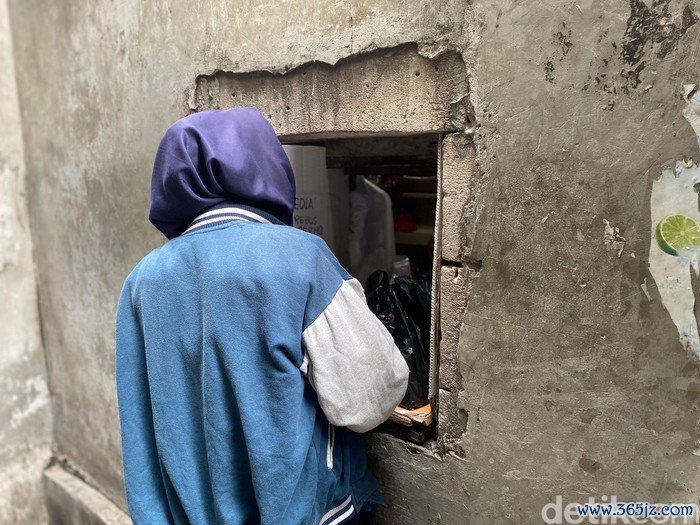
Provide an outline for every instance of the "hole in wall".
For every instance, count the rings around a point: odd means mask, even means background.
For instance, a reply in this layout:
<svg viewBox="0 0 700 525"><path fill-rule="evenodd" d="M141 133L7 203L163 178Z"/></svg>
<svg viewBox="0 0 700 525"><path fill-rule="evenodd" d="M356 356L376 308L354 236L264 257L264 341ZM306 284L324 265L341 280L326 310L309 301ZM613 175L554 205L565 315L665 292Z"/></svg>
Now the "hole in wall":
<svg viewBox="0 0 700 525"><path fill-rule="evenodd" d="M348 55L334 64L312 61L281 72L261 70L236 72L219 70L196 77L188 102L187 110L192 111L239 106L257 106L273 124L284 143L314 145L326 148L325 160L329 169L347 170L346 178L364 176L350 171L377 167L383 161L386 169L397 169L389 161L402 157L411 161L421 156L419 144L431 144L433 174L441 169L437 159L440 135L476 129L468 98L469 86L464 59L458 50L450 49L432 58L420 54L415 43ZM437 369L437 351L439 339L439 306L435 300L431 307L436 316L432 323L433 369ZM433 400L438 398L437 374L435 370L431 390ZM439 252L433 261L433 274L444 263ZM358 159L364 156L375 159L358 169ZM411 429L405 439L422 440L426 435L410 435ZM437 414L435 401L429 414L435 422ZM436 298L439 283L436 279L431 290ZM433 250L440 250L433 233Z"/></svg>
<svg viewBox="0 0 700 525"><path fill-rule="evenodd" d="M411 380L413 386L391 418L378 429L415 443L422 443L434 436L437 405L428 393L431 371L430 329L432 314L430 299L435 250L440 248L436 244L435 228L438 185L438 154L440 134L423 134L411 136L363 137L325 139L297 137L295 142L284 145L297 177L297 200L294 220L295 226L322 237L348 272L360 282L371 297L374 271L379 270L396 279L395 284L413 282L426 293L423 313L414 311L415 303L406 306L405 311L417 325L417 340L412 343L404 343L404 352L414 343L415 356L421 362ZM426 353L421 357L420 348Z"/></svg>

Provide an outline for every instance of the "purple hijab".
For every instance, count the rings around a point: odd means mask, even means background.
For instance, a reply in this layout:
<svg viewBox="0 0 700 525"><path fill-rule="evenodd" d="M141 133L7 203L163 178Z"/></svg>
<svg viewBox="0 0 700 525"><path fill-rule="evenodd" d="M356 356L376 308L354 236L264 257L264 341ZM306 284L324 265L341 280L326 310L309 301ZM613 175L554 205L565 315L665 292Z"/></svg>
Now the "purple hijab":
<svg viewBox="0 0 700 525"><path fill-rule="evenodd" d="M166 132L158 149L152 174L150 218L151 223L170 239L180 235L199 214L223 202L254 207L273 216L288 225L292 225L292 216L295 200L295 181L290 163L271 125L257 109L240 107L226 110L211 110L192 114L174 123Z"/></svg>

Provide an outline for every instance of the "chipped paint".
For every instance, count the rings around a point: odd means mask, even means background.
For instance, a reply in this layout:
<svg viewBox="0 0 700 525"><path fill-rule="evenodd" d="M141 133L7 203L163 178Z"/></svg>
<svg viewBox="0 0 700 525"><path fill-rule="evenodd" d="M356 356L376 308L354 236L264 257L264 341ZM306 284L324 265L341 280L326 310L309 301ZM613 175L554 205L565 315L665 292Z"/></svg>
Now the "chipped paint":
<svg viewBox="0 0 700 525"><path fill-rule="evenodd" d="M42 374L25 380L22 386L23 393L22 399L24 403L15 402L11 414L9 428L14 429L18 428L24 423L34 417L42 416L41 411L49 408L50 399L48 390L45 379Z"/></svg>
<svg viewBox="0 0 700 525"><path fill-rule="evenodd" d="M685 98L688 102L683 112L683 115L690 124L695 132L700 145L700 91L695 84L688 84L684 86L684 94Z"/></svg>
<svg viewBox="0 0 700 525"><path fill-rule="evenodd" d="M651 301L651 297L648 290L648 284L646 276L640 286L644 294L648 301Z"/></svg>
<svg viewBox="0 0 700 525"><path fill-rule="evenodd" d="M621 236L619 228L612 225L610 223L607 219L603 219L604 226L603 241L608 250L615 251L617 256L620 257L624 249L625 243L625 238Z"/></svg>
<svg viewBox="0 0 700 525"><path fill-rule="evenodd" d="M650 241L649 266L663 303L677 328L681 342L684 347L700 356L700 336L698 332L698 323L694 310L696 300L692 282L698 279L700 250L696 247L687 247L679 250L677 255L670 255L661 249L656 238L655 230L660 221L671 215L685 215L700 225L700 213L698 205L698 194L695 187L700 181L700 167L690 159L675 162L675 166L664 168L660 177L654 182L651 197L651 221L652 229ZM687 104L683 114L693 128L700 145L700 96L695 85L685 85L684 92Z"/></svg>

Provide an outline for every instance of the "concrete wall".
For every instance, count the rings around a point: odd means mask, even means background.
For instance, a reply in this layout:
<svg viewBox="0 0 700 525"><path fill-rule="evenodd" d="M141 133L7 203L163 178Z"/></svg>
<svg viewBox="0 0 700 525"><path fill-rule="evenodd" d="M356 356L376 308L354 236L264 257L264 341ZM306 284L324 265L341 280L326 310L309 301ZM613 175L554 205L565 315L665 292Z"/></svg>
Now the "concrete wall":
<svg viewBox="0 0 700 525"><path fill-rule="evenodd" d="M443 328L454 353L453 364L442 362L441 396L449 401L452 425L437 451L422 450L382 436L371 439L371 454L392 508L377 513L374 521L389 524L538 522L542 506L560 494L565 502L615 493L621 500L698 501L698 359L683 347L649 272L651 186L665 164L699 154L693 131L683 118L683 84L700 82L700 5L694 1L529 1L294 2L206 1L53 3L10 0L28 166L30 201L38 263L42 320L52 388L57 453L109 499L123 506L113 378L113 316L119 285L139 258L163 241L146 222L150 170L157 142L167 125L201 103L203 80L215 78L218 70L280 74L314 60L333 64L352 55L411 43L421 56L432 57L444 49L462 54L469 81L470 138L452 138L456 158L474 158L476 169L446 169L443 269ZM281 122L304 129L306 113ZM618 229L618 237L605 236L605 220Z"/></svg>
<svg viewBox="0 0 700 525"><path fill-rule="evenodd" d="M650 221L650 188L663 166L684 158L700 158L695 134L683 117L683 84L700 81L699 2L624 2L484 2L478 10L479 37L473 41L472 99L480 126L476 138L483 209L475 224L475 240L463 255L484 264L471 284L460 339L460 365L465 391L459 395L470 419L462 440L467 460L463 478L469 495L464 501L471 516L508 515L526 521L559 493L565 502L580 500L582 496L617 495L621 501L698 501L699 491L697 357L683 348L647 267L654 226ZM609 221L625 239L622 253L606 240L604 219Z"/></svg>
<svg viewBox="0 0 700 525"><path fill-rule="evenodd" d="M50 410L39 324L38 306L26 196L24 154L7 4L4 0L0 0L0 130L0 298L0 331L2 338L0 349L0 447L0 523L43 523L46 519L41 492L41 474L50 457Z"/></svg>

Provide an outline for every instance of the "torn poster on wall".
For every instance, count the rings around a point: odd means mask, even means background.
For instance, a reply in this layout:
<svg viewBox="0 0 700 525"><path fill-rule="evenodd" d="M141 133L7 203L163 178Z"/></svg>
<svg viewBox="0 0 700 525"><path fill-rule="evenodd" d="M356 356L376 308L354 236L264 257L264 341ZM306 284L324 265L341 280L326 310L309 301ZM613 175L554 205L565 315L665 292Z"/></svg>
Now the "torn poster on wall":
<svg viewBox="0 0 700 525"><path fill-rule="evenodd" d="M678 330L681 343L700 357L700 338L695 310L696 296L700 304L700 213L699 209L700 167L690 157L676 162L675 166L664 168L661 175L653 184L651 199L651 217L652 231L649 258L650 271L656 282L662 301ZM687 104L683 114L691 125L700 144L700 91L696 85L685 85L684 92Z"/></svg>

